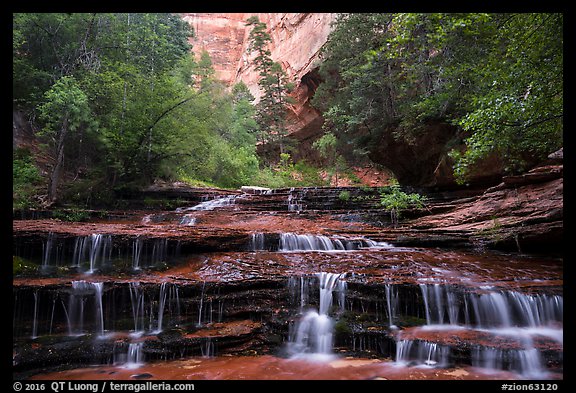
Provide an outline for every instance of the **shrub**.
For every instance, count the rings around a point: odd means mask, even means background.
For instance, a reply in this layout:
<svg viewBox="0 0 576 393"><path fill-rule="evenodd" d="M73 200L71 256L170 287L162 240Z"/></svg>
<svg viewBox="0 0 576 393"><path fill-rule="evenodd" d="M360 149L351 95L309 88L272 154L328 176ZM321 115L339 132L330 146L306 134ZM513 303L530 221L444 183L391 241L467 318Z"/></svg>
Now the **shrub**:
<svg viewBox="0 0 576 393"><path fill-rule="evenodd" d="M341 191L338 197L340 201L347 202L350 200L350 196L351 196L349 191L343 190L345 191Z"/></svg>
<svg viewBox="0 0 576 393"><path fill-rule="evenodd" d="M426 197L416 193L409 194L402 191L399 185L394 184L394 185L381 189L380 202L384 209L389 210L391 215L391 219L394 226L397 226L401 211L410 208L420 208L424 207Z"/></svg>
<svg viewBox="0 0 576 393"><path fill-rule="evenodd" d="M42 181L42 178L38 169L33 162L30 152L24 149L16 149L13 154L13 209L22 209L34 207L35 203L32 197L37 193Z"/></svg>

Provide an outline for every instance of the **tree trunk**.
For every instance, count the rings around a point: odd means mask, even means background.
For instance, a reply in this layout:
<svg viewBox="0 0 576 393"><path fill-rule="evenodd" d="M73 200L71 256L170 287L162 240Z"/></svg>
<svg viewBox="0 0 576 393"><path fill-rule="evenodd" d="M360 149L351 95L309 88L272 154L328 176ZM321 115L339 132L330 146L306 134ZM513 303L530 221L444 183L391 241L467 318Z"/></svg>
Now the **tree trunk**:
<svg viewBox="0 0 576 393"><path fill-rule="evenodd" d="M56 156L56 162L50 178L50 183L48 193L48 200L51 204L57 200L57 190L64 160L64 143L65 139L68 129L68 115L66 115L63 122L61 130L59 134Z"/></svg>

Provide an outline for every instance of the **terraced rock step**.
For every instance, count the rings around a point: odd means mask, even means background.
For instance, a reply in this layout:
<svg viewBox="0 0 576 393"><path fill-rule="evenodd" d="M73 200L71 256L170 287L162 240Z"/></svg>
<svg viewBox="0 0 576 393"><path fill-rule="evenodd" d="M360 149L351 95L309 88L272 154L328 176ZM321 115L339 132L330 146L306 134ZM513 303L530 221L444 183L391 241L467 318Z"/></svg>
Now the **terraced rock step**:
<svg viewBox="0 0 576 393"><path fill-rule="evenodd" d="M433 284L383 284L361 275L336 274L339 280L328 286L315 273L281 278L277 273L274 278L210 281L187 280L181 275L166 281L152 275L142 282L112 280L94 281L53 279L51 285L44 281L38 286L22 281L15 286L14 338L16 345L14 363L17 370L25 371L36 366L61 364L72 359L77 363L127 363L131 368L139 356L147 362L193 356L210 356L228 353L293 354L307 347L299 333L315 328L315 323L298 328L300 321L307 321L315 315L324 315L332 321L326 345L335 344L336 353L365 354L391 358L399 364L420 364L437 367L468 365L517 372L526 377L535 376L544 378L562 369L563 349L562 334L563 298L544 288L535 293ZM435 318L445 318L452 324L438 324ZM65 357L57 349L63 346L70 355ZM298 345L289 348L283 343L292 341ZM138 351L138 355L129 356L130 351ZM310 313L311 306L320 311Z"/></svg>

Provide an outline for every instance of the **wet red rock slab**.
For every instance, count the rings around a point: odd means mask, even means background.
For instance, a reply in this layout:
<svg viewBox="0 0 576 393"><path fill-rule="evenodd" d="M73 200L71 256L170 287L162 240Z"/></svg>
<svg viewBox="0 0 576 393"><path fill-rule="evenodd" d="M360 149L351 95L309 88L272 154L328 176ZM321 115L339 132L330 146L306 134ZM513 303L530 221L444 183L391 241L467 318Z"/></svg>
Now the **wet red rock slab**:
<svg viewBox="0 0 576 393"><path fill-rule="evenodd" d="M176 265L164 271L143 271L139 274L107 275L79 273L65 276L31 278L16 277L13 281L13 286L32 285L69 284L71 280L112 281L118 283L135 281L156 283L170 281L184 285L202 282L225 282L256 279L283 279L290 276L309 275L322 271L337 273L347 273L347 280L357 280L368 283L417 284L435 283L461 285L477 291L502 288L526 291L549 290L555 288L560 291L563 284L563 268L561 260L547 258L527 257L498 253L476 253L471 251L455 250L404 248L390 248L343 252L226 252L192 255L179 261Z"/></svg>
<svg viewBox="0 0 576 393"><path fill-rule="evenodd" d="M266 212L254 213L238 211L224 210L215 211L167 212L153 214L157 215L165 215L170 219L158 222L151 221L146 215L131 220L111 221L67 222L54 219L24 220L13 220L13 231L17 234L50 232L75 236L84 236L94 233L137 236L164 237L183 238L201 233L209 233L214 234L239 232L243 233L262 232L272 233L291 232L313 234L324 234L348 232L363 232L374 233L378 228L367 224L344 222L332 218L328 215L307 214L302 216L290 214L286 212ZM180 225L180 220L183 215L190 215L198 219L198 224L192 226Z"/></svg>
<svg viewBox="0 0 576 393"><path fill-rule="evenodd" d="M268 355L251 357L243 356L224 356L212 358L198 358L146 364L136 369L129 369L116 366L95 366L55 372L40 373L29 378L35 380L207 380L372 380L376 379L389 380L511 380L522 379L516 374L507 371L491 372L471 367L439 369L427 367L409 367L401 366L389 361L374 359L348 358L338 358L328 362L322 362L280 358Z"/></svg>
<svg viewBox="0 0 576 393"><path fill-rule="evenodd" d="M526 337L530 336L534 346L541 350L563 351L563 343L558 340L558 335L562 335L562 326L537 329L524 328L482 329L476 329L445 325L436 326L432 325L427 326L409 327L397 332L396 339L409 340L419 340L436 343L449 346L466 346L481 345L487 347L495 347L499 349L507 349L520 350L525 348ZM549 337L552 333L556 337Z"/></svg>

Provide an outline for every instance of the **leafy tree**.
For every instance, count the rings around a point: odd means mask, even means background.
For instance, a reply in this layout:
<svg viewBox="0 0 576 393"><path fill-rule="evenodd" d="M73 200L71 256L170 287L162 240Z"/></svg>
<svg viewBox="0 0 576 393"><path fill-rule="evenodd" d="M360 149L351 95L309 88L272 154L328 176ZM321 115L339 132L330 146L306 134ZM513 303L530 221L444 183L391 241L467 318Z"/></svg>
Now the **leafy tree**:
<svg viewBox="0 0 576 393"><path fill-rule="evenodd" d="M62 172L62 168L64 161L64 148L69 132L75 132L84 127L94 127L96 125L92 118L86 95L79 87L75 79L69 76L64 76L53 85L51 89L46 92L46 102L38 108L41 116L45 123L45 127L40 135L48 138L48 144L55 158L55 162L50 175L50 182L48 192L48 202L56 202L58 195L58 187Z"/></svg>
<svg viewBox="0 0 576 393"><path fill-rule="evenodd" d="M398 225L401 212L408 208L423 208L427 198L424 196L417 193L407 193L403 191L398 184L393 184L382 189L380 195L380 203L384 209L390 211L391 220L394 227Z"/></svg>
<svg viewBox="0 0 576 393"><path fill-rule="evenodd" d="M253 16L246 20L246 25L253 26L249 36L249 44L248 51L257 53L254 59L255 68L259 73L260 79L258 83L262 91L262 95L257 105L256 119L262 132L261 137L261 142L266 142L271 141L278 144L280 148L280 154L285 153L284 148L284 140L287 134L285 120L287 105L294 102L287 94L293 89L293 85L288 79L287 75L279 63L272 61L270 52L268 46L272 39L266 30L266 24L259 21L258 16Z"/></svg>
<svg viewBox="0 0 576 393"><path fill-rule="evenodd" d="M458 126L460 131L450 143L455 145L463 141L467 149L451 153L455 161L455 173L462 182L473 167L491 154L497 154L505 163L509 172L522 171L530 161L538 160L562 145L563 39L561 14L401 13L397 14L342 14L322 53L324 59L320 72L325 82L318 88L313 103L322 109L326 119L325 128L340 138L352 142L358 155L376 150L384 135L390 135L409 144L417 143L431 122L445 122Z"/></svg>
<svg viewBox="0 0 576 393"><path fill-rule="evenodd" d="M29 207L34 204L32 196L37 193L42 183L42 178L37 167L34 163L31 155L28 150L18 149L13 152L13 209L20 209Z"/></svg>
<svg viewBox="0 0 576 393"><path fill-rule="evenodd" d="M318 151L320 155L324 160L326 166L332 170L336 185L338 184L339 172L344 171L346 162L343 157L338 153L337 146L338 142L336 137L332 132L327 132L320 138L313 143L312 147Z"/></svg>

